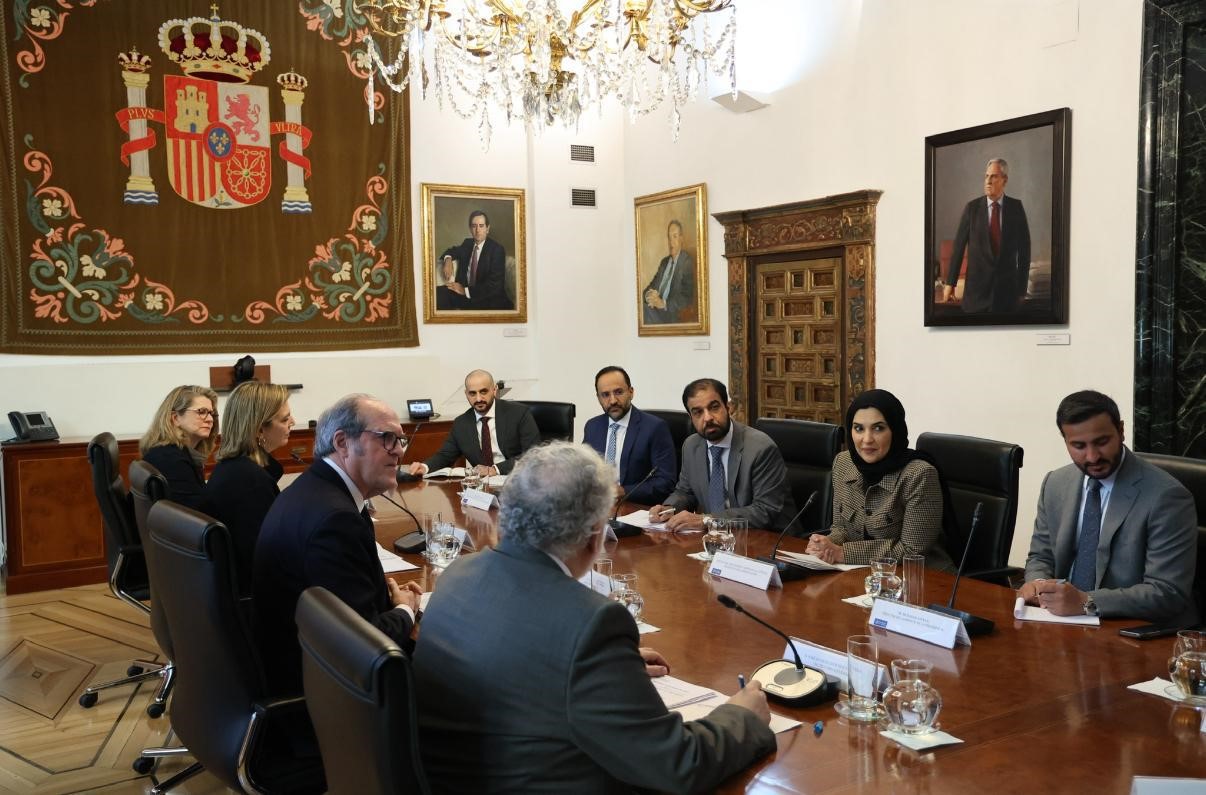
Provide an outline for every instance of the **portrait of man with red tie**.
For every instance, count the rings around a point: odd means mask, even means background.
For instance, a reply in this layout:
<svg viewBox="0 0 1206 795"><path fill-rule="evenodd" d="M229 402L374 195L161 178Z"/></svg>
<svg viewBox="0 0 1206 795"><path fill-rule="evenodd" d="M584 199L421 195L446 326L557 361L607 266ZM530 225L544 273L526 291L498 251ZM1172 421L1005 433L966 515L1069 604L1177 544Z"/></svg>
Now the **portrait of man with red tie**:
<svg viewBox="0 0 1206 795"><path fill-rule="evenodd" d="M489 237L490 223L487 212L478 209L471 212L468 221L470 236L457 245L443 252L440 264L443 283L436 290L438 309L509 310L514 308L505 290L506 256L505 247Z"/></svg>
<svg viewBox="0 0 1206 795"><path fill-rule="evenodd" d="M1006 195L1009 163L998 157L987 161L984 177L984 196L973 199L964 208L954 240L943 289L943 301L948 303L956 300L955 291L966 252L967 264L965 283L960 303L962 310L968 313L1017 311L1026 297L1031 261L1031 238L1025 210L1020 200Z"/></svg>

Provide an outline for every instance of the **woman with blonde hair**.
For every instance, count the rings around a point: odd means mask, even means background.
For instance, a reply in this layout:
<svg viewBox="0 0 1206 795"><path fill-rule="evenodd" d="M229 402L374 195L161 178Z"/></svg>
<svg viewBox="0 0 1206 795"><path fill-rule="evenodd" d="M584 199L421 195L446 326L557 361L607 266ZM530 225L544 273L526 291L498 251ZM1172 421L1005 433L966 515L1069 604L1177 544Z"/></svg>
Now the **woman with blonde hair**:
<svg viewBox="0 0 1206 795"><path fill-rule="evenodd" d="M140 440L139 447L143 459L157 469L166 478L169 488L169 498L188 507L204 511L204 464L216 443L218 427L217 394L212 389L194 385L182 385L172 390L161 403L147 431Z"/></svg>
<svg viewBox="0 0 1206 795"><path fill-rule="evenodd" d="M280 490L277 483L284 470L271 453L287 444L294 422L288 401L288 390L285 386L248 380L236 387L227 400L221 445L217 453L217 463L206 488L206 500L213 516L224 523L229 530L234 548L240 594L251 594L251 578L255 547L263 520Z"/></svg>

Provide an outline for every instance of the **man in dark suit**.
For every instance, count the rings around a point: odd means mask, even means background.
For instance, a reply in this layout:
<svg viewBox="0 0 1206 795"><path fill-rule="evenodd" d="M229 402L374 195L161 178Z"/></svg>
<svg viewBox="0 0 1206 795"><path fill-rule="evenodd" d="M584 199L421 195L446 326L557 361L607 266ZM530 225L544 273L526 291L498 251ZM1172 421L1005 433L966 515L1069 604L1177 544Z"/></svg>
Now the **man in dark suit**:
<svg viewBox="0 0 1206 795"><path fill-rule="evenodd" d="M506 474L510 472L519 456L540 442L539 431L528 407L522 404L497 399L498 388L491 374L483 370L473 370L465 378L465 394L471 408L454 420L451 432L439 450L425 462L413 462L408 469L410 476L420 476L453 464L461 456L482 475Z"/></svg>
<svg viewBox="0 0 1206 795"><path fill-rule="evenodd" d="M1125 447L1122 421L1115 401L1096 391L1081 391L1064 398L1057 412L1057 423L1073 463L1044 477L1021 596L1059 615L1093 615L1136 618L1184 627L1197 623L1196 608L1191 594L1196 560L1197 516L1193 497L1175 478L1146 462Z"/></svg>
<svg viewBox="0 0 1206 795"><path fill-rule="evenodd" d="M649 678L667 673L670 665L653 649L640 649L637 625L625 607L578 582L604 548L604 529L614 496L614 471L586 446L557 442L532 450L520 461L501 496L498 546L457 560L441 576L426 613L413 667L424 768L434 792L609 793L710 791L729 776L776 747L764 693L752 682L701 720L685 721L668 711Z"/></svg>
<svg viewBox="0 0 1206 795"><path fill-rule="evenodd" d="M671 220L667 228L669 252L661 261L653 278L644 291L644 323L649 324L659 324L693 322L698 320L695 264L692 255L682 249L683 226L679 220Z"/></svg>
<svg viewBox="0 0 1206 795"><path fill-rule="evenodd" d="M1018 309L1027 293L1030 264L1030 237L1025 211L1020 200L1005 196L1005 187L1008 181L1008 164L1004 159L996 158L987 163L984 185L985 197L973 199L964 207L954 241L943 291L943 302L954 301L954 292L966 250L968 263L961 305L964 312L1012 312Z"/></svg>
<svg viewBox="0 0 1206 795"><path fill-rule="evenodd" d="M787 480L785 462L777 446L766 434L730 419L727 387L718 380L706 378L691 382L684 390L682 400L697 433L683 443L681 469L676 487L664 503L649 509L653 517L674 510L666 524L671 531L702 530L704 514L720 517L747 519L750 528L782 530L793 517L794 505Z"/></svg>
<svg viewBox="0 0 1206 795"><path fill-rule="evenodd" d="M441 259L442 273L445 283L436 289L437 308L448 310L509 310L514 308L505 288L506 253L503 246L489 237L489 218L483 210L475 210L469 217L470 236L459 245L446 249Z"/></svg>
<svg viewBox="0 0 1206 795"><path fill-rule="evenodd" d="M410 639L422 590L412 582L403 587L384 577L377 553L374 529L366 507L368 499L396 486L394 475L402 449L399 441L403 433L397 414L385 404L367 395L349 395L321 414L315 432L314 463L275 500L262 525L255 553L253 585L257 639L274 692L291 695L302 693L300 649L294 615L299 596L309 586L322 585L406 649L414 647Z"/></svg>
<svg viewBox="0 0 1206 795"><path fill-rule="evenodd" d="M634 503L651 504L661 502L674 487L677 465L673 442L668 426L659 418L642 412L631 403L635 392L625 369L610 365L599 371L595 378L596 395L604 414L591 418L585 425L583 441L603 456L607 462L616 468L620 496Z"/></svg>

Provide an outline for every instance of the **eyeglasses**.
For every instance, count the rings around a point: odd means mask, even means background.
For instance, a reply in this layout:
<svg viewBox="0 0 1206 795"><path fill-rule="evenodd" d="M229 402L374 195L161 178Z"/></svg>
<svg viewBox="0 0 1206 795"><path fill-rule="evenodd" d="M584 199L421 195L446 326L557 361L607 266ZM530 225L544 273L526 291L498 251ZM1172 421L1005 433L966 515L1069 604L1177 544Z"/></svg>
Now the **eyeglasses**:
<svg viewBox="0 0 1206 795"><path fill-rule="evenodd" d="M218 419L219 415L217 411L202 407L203 408L190 408L182 410L180 413L184 413L193 412L197 414L197 416L203 420L211 416L216 420Z"/></svg>
<svg viewBox="0 0 1206 795"><path fill-rule="evenodd" d="M378 437L384 448L387 452L393 452L397 447L401 438L399 435L391 431L383 431L366 429L364 433L372 434Z"/></svg>

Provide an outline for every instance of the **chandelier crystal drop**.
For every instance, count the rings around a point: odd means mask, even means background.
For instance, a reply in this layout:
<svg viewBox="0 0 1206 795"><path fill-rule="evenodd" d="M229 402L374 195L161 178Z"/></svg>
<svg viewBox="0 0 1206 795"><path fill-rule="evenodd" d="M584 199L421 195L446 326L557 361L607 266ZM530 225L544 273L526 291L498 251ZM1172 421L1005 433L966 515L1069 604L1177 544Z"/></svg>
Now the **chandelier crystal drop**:
<svg viewBox="0 0 1206 795"><path fill-rule="evenodd" d="M735 58L736 20L734 0L354 0L354 10L363 17L370 32L365 41L370 60L367 97L371 123L376 80L380 80L397 93L415 84L425 98L430 87L442 109L446 104L463 119L476 119L483 146L488 147L492 129L488 117L491 105L501 106L508 123L517 118L535 128L557 124L573 128L585 108L600 107L603 100L613 96L635 120L666 102L670 103L673 134L677 140L681 107L694 97L707 72L728 78L730 90L736 95ZM716 36L709 35L699 16L728 10L728 20Z"/></svg>

